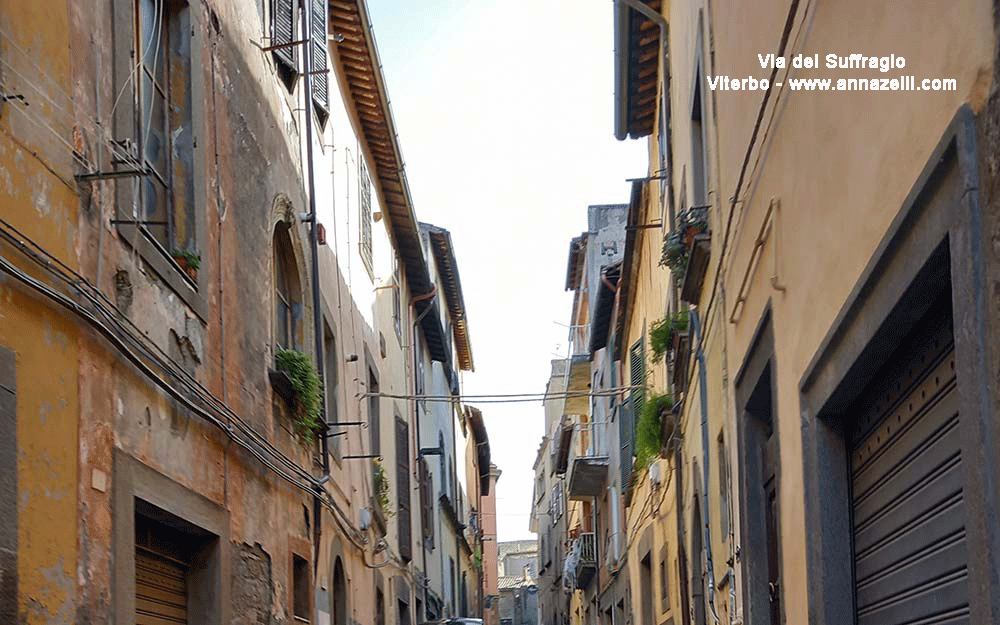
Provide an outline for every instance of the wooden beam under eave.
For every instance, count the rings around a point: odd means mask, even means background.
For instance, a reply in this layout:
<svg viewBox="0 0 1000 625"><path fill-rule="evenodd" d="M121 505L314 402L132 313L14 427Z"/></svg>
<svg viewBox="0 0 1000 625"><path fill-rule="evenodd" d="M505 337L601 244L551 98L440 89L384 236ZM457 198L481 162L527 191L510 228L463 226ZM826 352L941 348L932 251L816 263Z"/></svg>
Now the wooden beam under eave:
<svg viewBox="0 0 1000 625"><path fill-rule="evenodd" d="M337 51L341 58L346 58L363 65L370 64L370 59L366 55L347 49L342 49Z"/></svg>
<svg viewBox="0 0 1000 625"><path fill-rule="evenodd" d="M355 71L367 73L371 71L369 64L361 60L356 60L344 54L339 55L342 64L347 68L349 68Z"/></svg>
<svg viewBox="0 0 1000 625"><path fill-rule="evenodd" d="M640 35L640 38L638 44L640 47L644 47L653 43L658 43L659 39L659 32L655 33L649 33L644 35Z"/></svg>
<svg viewBox="0 0 1000 625"><path fill-rule="evenodd" d="M333 6L330 11L331 21L333 24L338 26L344 23L359 23L360 21L357 15L347 12Z"/></svg>
<svg viewBox="0 0 1000 625"><path fill-rule="evenodd" d="M654 103L656 97L655 93L636 99L635 104L635 109L641 109Z"/></svg>

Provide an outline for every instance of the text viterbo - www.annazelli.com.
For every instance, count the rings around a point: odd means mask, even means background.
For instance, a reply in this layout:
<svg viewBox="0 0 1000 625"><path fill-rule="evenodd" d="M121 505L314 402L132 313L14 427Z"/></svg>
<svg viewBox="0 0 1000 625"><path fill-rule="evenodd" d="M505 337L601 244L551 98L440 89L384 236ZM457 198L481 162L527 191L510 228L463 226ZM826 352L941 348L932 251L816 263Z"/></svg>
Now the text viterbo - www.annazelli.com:
<svg viewBox="0 0 1000 625"><path fill-rule="evenodd" d="M787 85L795 91L957 91L957 80L952 78L927 78L918 80L912 75L893 78L786 78ZM901 69L905 67L905 58L894 55L879 57L856 54L845 56L830 54L824 58L826 69L876 69L884 73L892 69ZM727 76L707 76L709 89L721 91L765 90L772 86L768 78L734 78ZM810 56L796 55L791 59L791 67L809 69L820 67L819 54ZM786 57L758 54L762 69L779 69L787 67ZM781 87L783 83L775 80L774 86Z"/></svg>

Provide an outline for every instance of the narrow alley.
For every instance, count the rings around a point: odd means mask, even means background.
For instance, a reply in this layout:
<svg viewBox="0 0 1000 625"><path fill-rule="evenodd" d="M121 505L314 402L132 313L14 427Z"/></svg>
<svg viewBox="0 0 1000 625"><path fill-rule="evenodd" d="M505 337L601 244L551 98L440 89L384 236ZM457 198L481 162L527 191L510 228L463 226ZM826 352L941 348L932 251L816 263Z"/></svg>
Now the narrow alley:
<svg viewBox="0 0 1000 625"><path fill-rule="evenodd" d="M496 0L0 0L0 625L1000 625L1000 0L823 1Z"/></svg>

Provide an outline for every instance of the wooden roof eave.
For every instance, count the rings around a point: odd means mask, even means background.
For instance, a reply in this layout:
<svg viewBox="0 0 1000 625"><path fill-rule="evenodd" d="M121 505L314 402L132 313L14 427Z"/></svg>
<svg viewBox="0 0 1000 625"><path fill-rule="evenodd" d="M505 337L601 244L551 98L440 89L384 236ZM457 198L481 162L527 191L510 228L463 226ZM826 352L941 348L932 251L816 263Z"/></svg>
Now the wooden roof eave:
<svg viewBox="0 0 1000 625"><path fill-rule="evenodd" d="M362 139L362 148L369 163L375 166L372 179L377 181L376 190L386 211L385 223L393 245L399 254L412 294L417 296L429 293L433 288L427 261L423 255L418 226L406 177L399 143L365 0L328 0L328 5L334 9L331 14L333 32L344 38L330 47L341 70L342 85L350 96ZM433 359L446 362L450 359L444 350L443 331L438 314L426 314L421 323ZM389 200L390 185L394 196Z"/></svg>

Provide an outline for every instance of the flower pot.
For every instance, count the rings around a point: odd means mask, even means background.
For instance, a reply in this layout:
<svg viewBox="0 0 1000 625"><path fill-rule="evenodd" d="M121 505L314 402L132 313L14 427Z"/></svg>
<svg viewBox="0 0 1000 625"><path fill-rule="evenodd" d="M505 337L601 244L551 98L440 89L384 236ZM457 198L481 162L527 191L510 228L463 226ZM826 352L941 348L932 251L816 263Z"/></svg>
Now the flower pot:
<svg viewBox="0 0 1000 625"><path fill-rule="evenodd" d="M190 266L185 266L185 272L192 281L197 282L198 273L198 269Z"/></svg>
<svg viewBox="0 0 1000 625"><path fill-rule="evenodd" d="M173 255L172 257L174 261L181 269L183 272L187 273L188 269L188 265L186 257L182 255Z"/></svg>
<svg viewBox="0 0 1000 625"><path fill-rule="evenodd" d="M684 246L689 249L692 247L694 239L699 233L703 231L703 228L695 225L689 225L685 230L683 237Z"/></svg>
<svg viewBox="0 0 1000 625"><path fill-rule="evenodd" d="M283 371L275 369L269 369L268 374L273 390L290 406L294 405L295 399L295 391L290 377Z"/></svg>

